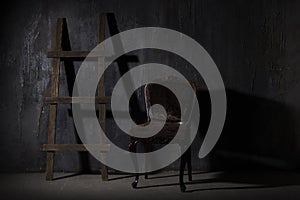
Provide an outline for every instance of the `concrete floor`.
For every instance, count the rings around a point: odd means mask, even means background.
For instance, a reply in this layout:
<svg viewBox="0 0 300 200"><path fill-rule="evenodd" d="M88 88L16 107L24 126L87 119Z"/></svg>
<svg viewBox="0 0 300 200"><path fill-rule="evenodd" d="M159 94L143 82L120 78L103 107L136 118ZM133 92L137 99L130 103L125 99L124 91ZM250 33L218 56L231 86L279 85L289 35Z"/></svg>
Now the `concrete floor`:
<svg viewBox="0 0 300 200"><path fill-rule="evenodd" d="M162 172L150 175L148 180L141 178L138 189L131 189L131 183L134 178L130 175L109 175L109 182L102 182L99 174L87 174L79 175L68 173L55 173L56 180L52 181L45 181L45 175L41 173L11 174L1 174L1 199L100 199L176 199L232 199L252 199L300 199L300 173L296 173L276 171L263 171L257 172L241 171L239 172L199 172L193 174L193 182L186 184L187 188L187 192L181 193L179 188L177 172Z"/></svg>

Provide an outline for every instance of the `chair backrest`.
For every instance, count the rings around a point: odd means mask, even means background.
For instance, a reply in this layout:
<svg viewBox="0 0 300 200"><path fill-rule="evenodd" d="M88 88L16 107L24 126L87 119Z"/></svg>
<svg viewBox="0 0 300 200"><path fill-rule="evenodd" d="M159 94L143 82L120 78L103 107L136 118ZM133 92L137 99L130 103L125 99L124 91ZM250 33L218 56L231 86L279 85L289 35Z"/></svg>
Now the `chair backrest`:
<svg viewBox="0 0 300 200"><path fill-rule="evenodd" d="M147 111L148 121L150 118L161 119L167 118L167 122L181 122L181 115L190 114L186 112L191 109L195 99L191 99L191 94L185 94L190 90L186 90L187 87L191 87L185 82L179 81L169 77L169 78L162 81L171 84L176 84L176 89L180 91L180 92L184 97L189 99L185 99L186 105L181 105L185 107L183 107L183 113L181 113L181 108L179 102L174 93L164 86L157 84L151 83L146 85L144 93L145 95L146 109ZM156 114L155 110L148 109L155 104L159 104L163 106L167 112L167 116L160 116ZM196 89L195 84L190 82L190 84L196 93Z"/></svg>

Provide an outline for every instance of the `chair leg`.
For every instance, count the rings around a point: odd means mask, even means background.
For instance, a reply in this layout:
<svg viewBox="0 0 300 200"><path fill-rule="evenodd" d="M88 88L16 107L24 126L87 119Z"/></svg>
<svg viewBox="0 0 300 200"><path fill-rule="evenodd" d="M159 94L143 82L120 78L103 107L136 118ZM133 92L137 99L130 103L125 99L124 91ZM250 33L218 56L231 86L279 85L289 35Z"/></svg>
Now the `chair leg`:
<svg viewBox="0 0 300 200"><path fill-rule="evenodd" d="M151 144L147 142L145 144L145 150L146 152L150 152L152 148L151 149ZM147 179L148 179L149 173L145 173L145 174L144 178ZM145 164L146 166L147 164L147 159Z"/></svg>
<svg viewBox="0 0 300 200"><path fill-rule="evenodd" d="M187 153L183 154L180 160L180 169L179 180L181 192L185 192L186 191L186 187L183 180L184 175L184 171L186 163L186 154Z"/></svg>
<svg viewBox="0 0 300 200"><path fill-rule="evenodd" d="M136 149L138 141L132 141L129 146L129 148L132 152L136 152ZM135 188L137 188L139 178L139 174L137 172L135 175L135 179L133 183L132 182L132 187Z"/></svg>
<svg viewBox="0 0 300 200"><path fill-rule="evenodd" d="M189 147L189 149L187 151L187 162L188 176L188 180L191 181L192 181L192 170L191 155L191 147Z"/></svg>
<svg viewBox="0 0 300 200"><path fill-rule="evenodd" d="M138 173L135 175L135 179L133 183L132 182L132 186L133 188L137 188L139 178L139 174Z"/></svg>

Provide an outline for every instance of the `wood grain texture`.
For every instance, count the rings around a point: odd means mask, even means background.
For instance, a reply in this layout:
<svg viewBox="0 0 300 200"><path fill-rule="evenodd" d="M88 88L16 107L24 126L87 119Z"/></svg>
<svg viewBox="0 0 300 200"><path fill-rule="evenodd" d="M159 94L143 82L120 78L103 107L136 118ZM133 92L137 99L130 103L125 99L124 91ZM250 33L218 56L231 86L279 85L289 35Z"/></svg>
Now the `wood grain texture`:
<svg viewBox="0 0 300 200"><path fill-rule="evenodd" d="M103 75L100 80L98 86L98 96L101 97L105 97L105 88L104 69L104 58L102 57L98 59L99 73ZM100 104L99 107L99 119L100 127L101 125L103 131L105 132L106 128L106 105L104 104ZM100 13L99 24L99 43L101 43L105 38L105 24L106 16L103 12L101 15ZM101 172L102 180L104 181L108 181L108 175L107 168L102 162L101 167ZM100 135L101 144L104 144L104 137ZM100 51L104 52L104 49L100 49Z"/></svg>
<svg viewBox="0 0 300 200"><path fill-rule="evenodd" d="M87 57L92 58L104 57L108 57L110 55L106 55L102 52L88 51L50 51L47 53L47 57L50 58L83 58Z"/></svg>
<svg viewBox="0 0 300 200"><path fill-rule="evenodd" d="M112 102L111 101L111 97L109 96L102 96L100 97L46 97L45 99L45 103L50 104L68 104L85 103L100 104L104 104Z"/></svg>
<svg viewBox="0 0 300 200"><path fill-rule="evenodd" d="M56 117L57 113L57 105L53 104L55 105L50 105L49 123L48 130L48 143L50 144L54 144L55 142ZM56 57L53 61L52 83L51 96L54 97L58 96L59 92L59 86L58 88L59 83L60 67L60 59ZM62 42L63 23L66 21L62 18L58 18L57 21L56 33L55 46L55 50L61 50ZM52 180L53 178L54 153L52 152L48 152L47 154L46 175L46 180Z"/></svg>
<svg viewBox="0 0 300 200"><path fill-rule="evenodd" d="M79 151L87 151L87 148L92 150L96 150L102 152L106 152L110 149L110 145L108 144L91 144L87 145L79 144L44 144L43 147L43 151Z"/></svg>

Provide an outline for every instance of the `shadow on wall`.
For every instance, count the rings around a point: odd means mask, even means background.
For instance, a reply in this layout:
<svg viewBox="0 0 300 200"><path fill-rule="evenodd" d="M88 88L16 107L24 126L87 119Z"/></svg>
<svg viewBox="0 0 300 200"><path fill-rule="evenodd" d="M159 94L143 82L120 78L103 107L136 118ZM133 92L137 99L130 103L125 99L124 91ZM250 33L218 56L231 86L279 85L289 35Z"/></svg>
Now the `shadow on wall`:
<svg viewBox="0 0 300 200"><path fill-rule="evenodd" d="M283 104L273 100L247 95L231 90L227 90L227 116L222 134L209 159L214 169L238 169L247 168L251 169L267 167L285 169L291 169L298 168L299 159L297 158L299 146L297 142L297 138L295 125L296 119L294 115L295 111ZM209 98L207 91L200 91L198 97L200 103L201 115L200 130L199 138L196 142L197 152L200 146L202 139L207 129L210 109L201 109L210 106Z"/></svg>
<svg viewBox="0 0 300 200"><path fill-rule="evenodd" d="M198 90L197 95L200 106L201 117L199 128L199 133L192 144L193 170L238 170L247 169L251 170L260 169L281 169L290 170L299 168L299 161L298 157L299 151L298 137L296 133L296 121L295 110L280 102L268 99L244 94L228 89L226 90L227 99L227 115L223 131L218 142L210 154L205 159L198 159L198 153L210 121L210 117L211 107L209 94L207 90ZM139 119L143 113L141 111L131 112L133 119ZM175 165L170 168L179 168ZM110 113L108 116L112 117Z"/></svg>

